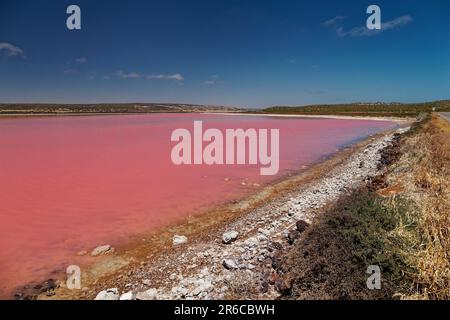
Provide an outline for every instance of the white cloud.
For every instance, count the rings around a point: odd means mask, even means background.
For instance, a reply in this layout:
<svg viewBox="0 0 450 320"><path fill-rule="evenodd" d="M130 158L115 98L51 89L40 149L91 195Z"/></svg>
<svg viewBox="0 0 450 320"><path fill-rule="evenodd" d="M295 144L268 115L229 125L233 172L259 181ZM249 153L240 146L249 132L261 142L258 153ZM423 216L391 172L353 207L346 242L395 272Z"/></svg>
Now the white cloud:
<svg viewBox="0 0 450 320"><path fill-rule="evenodd" d="M143 76L138 73L134 72L128 72L128 73L121 71L120 71L117 73L120 78L127 79L138 79L142 77Z"/></svg>
<svg viewBox="0 0 450 320"><path fill-rule="evenodd" d="M175 73L177 74L170 74L172 75L166 74L148 75L145 77L148 79L155 79L170 80L183 81L184 79L184 77L179 73Z"/></svg>
<svg viewBox="0 0 450 320"><path fill-rule="evenodd" d="M408 15L404 15L406 16L401 16L394 19L381 24L381 30L370 30L365 26L355 27L347 31L341 26L339 21L343 18L335 19L342 16L336 17L325 22L324 21L324 25L334 28L336 30L336 34L340 37L344 37L348 36L352 37L373 36L381 33L382 32L398 28L406 25L413 21L412 17Z"/></svg>
<svg viewBox="0 0 450 320"><path fill-rule="evenodd" d="M84 57L80 57L74 60L77 61L75 62L82 64L86 63L87 61L88 60Z"/></svg>
<svg viewBox="0 0 450 320"><path fill-rule="evenodd" d="M216 81L214 80L207 80L202 83L205 85L212 85L216 84Z"/></svg>
<svg viewBox="0 0 450 320"><path fill-rule="evenodd" d="M323 21L323 25L328 26L333 26L337 25L340 21L346 19L346 17L344 16L337 16L335 17L324 22Z"/></svg>
<svg viewBox="0 0 450 320"><path fill-rule="evenodd" d="M24 51L20 48L11 44L12 43L0 42L0 55L3 50L7 56L18 56L25 57L25 55Z"/></svg>
<svg viewBox="0 0 450 320"><path fill-rule="evenodd" d="M171 74L157 74L147 75L135 72L126 72L120 71L117 73L120 78L127 79L138 79L143 78L151 80L154 79L166 80L170 80L183 81L184 77L179 73Z"/></svg>
<svg viewBox="0 0 450 320"><path fill-rule="evenodd" d="M166 75L160 74L158 75L147 75L146 78L149 79L165 79Z"/></svg>
<svg viewBox="0 0 450 320"><path fill-rule="evenodd" d="M184 80L184 78L181 74L177 73L177 74L170 75L169 74L168 79L172 79L175 80L180 81Z"/></svg>
<svg viewBox="0 0 450 320"><path fill-rule="evenodd" d="M387 30L394 29L401 26L408 24L413 21L413 18L411 16L407 15L403 16L401 16L397 18L387 22L381 24L381 30Z"/></svg>

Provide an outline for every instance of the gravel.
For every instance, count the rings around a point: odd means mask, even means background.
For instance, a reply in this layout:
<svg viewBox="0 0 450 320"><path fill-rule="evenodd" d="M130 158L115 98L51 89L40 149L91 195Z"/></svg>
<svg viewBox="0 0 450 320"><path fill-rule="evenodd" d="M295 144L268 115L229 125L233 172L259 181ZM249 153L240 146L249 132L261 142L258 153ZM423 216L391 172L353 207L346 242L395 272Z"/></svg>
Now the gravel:
<svg viewBox="0 0 450 320"><path fill-rule="evenodd" d="M246 287L248 283L260 289L252 292L253 296L247 298L260 299L274 299L287 287L283 280L277 277L283 266L279 253L291 243L308 227L318 209L335 200L344 192L355 188L364 182L366 178L380 173L377 168L380 158L380 151L389 145L395 133L375 139L360 152L355 153L321 177L259 207L228 225L218 236L217 241L194 243L181 254L177 253L149 262L147 267L139 271L138 278L147 279L155 275L164 280L157 288L141 291L142 283L135 280L131 287L138 288L133 292L124 294L126 298L147 300L152 299L221 299L230 293L230 287L237 286ZM119 293L108 289L99 293L97 297L113 297L119 299ZM175 236L173 242L178 244L187 242L187 237ZM397 129L396 133L403 133L410 128Z"/></svg>

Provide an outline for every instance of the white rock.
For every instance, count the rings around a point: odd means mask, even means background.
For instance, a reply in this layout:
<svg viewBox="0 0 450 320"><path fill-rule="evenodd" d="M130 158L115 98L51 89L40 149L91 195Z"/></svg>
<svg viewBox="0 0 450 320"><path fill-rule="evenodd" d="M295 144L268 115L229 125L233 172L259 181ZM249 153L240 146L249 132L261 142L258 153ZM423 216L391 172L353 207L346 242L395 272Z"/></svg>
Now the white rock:
<svg viewBox="0 0 450 320"><path fill-rule="evenodd" d="M192 292L193 297L194 296L198 296L202 291L200 287L195 288Z"/></svg>
<svg viewBox="0 0 450 320"><path fill-rule="evenodd" d="M169 278L170 280L174 280L177 279L177 274L175 273L171 273L173 274L170 274Z"/></svg>
<svg viewBox="0 0 450 320"><path fill-rule="evenodd" d="M107 244L108 245L103 245L99 246L92 250L91 255L92 256L97 256L106 254L111 253L115 250L111 247L111 246Z"/></svg>
<svg viewBox="0 0 450 320"><path fill-rule="evenodd" d="M207 293L213 290L213 286L210 280L206 280L202 279L196 281L197 287L192 291L192 295L194 296L198 296L202 294L203 293Z"/></svg>
<svg viewBox="0 0 450 320"><path fill-rule="evenodd" d="M251 248L251 247L255 247L258 246L259 241L255 237L251 237L244 241L244 245L245 245Z"/></svg>
<svg viewBox="0 0 450 320"><path fill-rule="evenodd" d="M186 236L178 235L174 235L173 240L173 245L178 245L186 243L188 239L187 238Z"/></svg>
<svg viewBox="0 0 450 320"><path fill-rule="evenodd" d="M225 244L229 244L233 242L238 238L239 234L237 231L228 231L230 232L225 232L222 236L222 242Z"/></svg>
<svg viewBox="0 0 450 320"><path fill-rule="evenodd" d="M109 288L111 289L104 290L98 293L95 299L96 300L118 300L119 298L119 293L117 288Z"/></svg>
<svg viewBox="0 0 450 320"><path fill-rule="evenodd" d="M138 292L136 295L136 299L139 300L155 300L157 299L158 291L154 287L143 292Z"/></svg>
<svg viewBox="0 0 450 320"><path fill-rule="evenodd" d="M185 297L189 294L189 290L186 288L182 286L177 286L179 287L173 287L171 291L173 295L178 295L184 298Z"/></svg>
<svg viewBox="0 0 450 320"><path fill-rule="evenodd" d="M261 234L260 233L257 237L258 240L262 242L267 240L268 239L265 235Z"/></svg>
<svg viewBox="0 0 450 320"><path fill-rule="evenodd" d="M208 276L210 273L207 267L205 267L200 271L200 275L201 274L204 276Z"/></svg>
<svg viewBox="0 0 450 320"><path fill-rule="evenodd" d="M88 252L85 250L82 250L78 252L77 253L78 256L83 256L87 254Z"/></svg>
<svg viewBox="0 0 450 320"><path fill-rule="evenodd" d="M223 266L227 269L229 270L238 269L238 266L234 260L230 259L224 259L223 262Z"/></svg>
<svg viewBox="0 0 450 320"><path fill-rule="evenodd" d="M150 286L151 285L151 281L147 279L145 279L141 282L145 285Z"/></svg>
<svg viewBox="0 0 450 320"><path fill-rule="evenodd" d="M134 299L134 295L132 291L130 291L125 293L120 296L119 300L132 300Z"/></svg>

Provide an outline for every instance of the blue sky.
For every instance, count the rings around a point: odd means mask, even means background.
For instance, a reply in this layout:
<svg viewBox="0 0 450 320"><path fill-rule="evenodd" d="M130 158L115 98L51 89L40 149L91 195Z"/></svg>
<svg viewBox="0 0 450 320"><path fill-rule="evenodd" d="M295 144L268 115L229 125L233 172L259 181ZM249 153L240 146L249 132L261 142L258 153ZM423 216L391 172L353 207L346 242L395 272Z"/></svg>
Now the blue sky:
<svg viewBox="0 0 450 320"><path fill-rule="evenodd" d="M0 0L0 102L50 102L73 103L118 102L177 102L259 107L274 105L295 105L365 101L395 101L410 102L450 98L450 0L373 1L270 1L198 0L194 1L84 0L60 1L44 0ZM366 8L372 4L380 5L383 27L381 32L365 32ZM82 14L82 31L69 31L66 27L66 7L71 4L79 4Z"/></svg>

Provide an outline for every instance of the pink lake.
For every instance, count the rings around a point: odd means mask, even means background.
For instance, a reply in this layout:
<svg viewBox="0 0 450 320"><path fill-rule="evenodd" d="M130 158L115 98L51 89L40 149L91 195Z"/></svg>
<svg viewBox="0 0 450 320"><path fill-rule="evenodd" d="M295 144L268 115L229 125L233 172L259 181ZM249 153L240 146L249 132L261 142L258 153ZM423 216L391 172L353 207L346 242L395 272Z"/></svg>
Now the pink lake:
<svg viewBox="0 0 450 320"><path fill-rule="evenodd" d="M384 121L229 115L183 114L152 114L142 115L67 116L30 118L0 118L0 297L10 297L15 288L31 281L47 279L53 270L77 263L82 259L75 254L81 250L90 250L98 245L107 243L116 246L126 242L133 235L173 223L182 218L208 208L249 194L259 189L253 183L264 185L289 173L298 171L302 166L315 163L333 154L336 150L362 139L371 134L396 127L396 123ZM170 156L174 143L170 141L171 132L177 128L193 129L193 120L203 120L204 129L213 127L223 130L227 128L276 128L280 130L280 170L277 176L260 176L259 165L179 166L172 164Z"/></svg>

